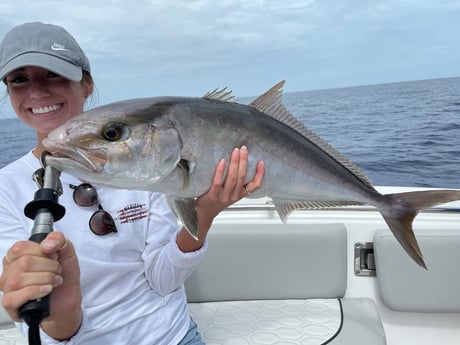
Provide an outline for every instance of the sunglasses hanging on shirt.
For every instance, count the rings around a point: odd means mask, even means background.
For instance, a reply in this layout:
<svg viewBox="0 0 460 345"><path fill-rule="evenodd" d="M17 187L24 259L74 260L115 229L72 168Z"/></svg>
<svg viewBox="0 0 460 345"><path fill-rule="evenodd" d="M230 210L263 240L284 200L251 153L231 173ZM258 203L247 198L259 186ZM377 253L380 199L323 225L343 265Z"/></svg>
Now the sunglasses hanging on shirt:
<svg viewBox="0 0 460 345"><path fill-rule="evenodd" d="M96 205L98 208L91 217L89 221L89 227L92 232L97 235L101 236L109 234L113 232L118 232L114 221L111 215L106 211L102 207L99 201L97 191L91 184L87 183L83 183L77 186L70 184L70 188L74 190L73 194L73 198L76 204L83 207L90 207Z"/></svg>

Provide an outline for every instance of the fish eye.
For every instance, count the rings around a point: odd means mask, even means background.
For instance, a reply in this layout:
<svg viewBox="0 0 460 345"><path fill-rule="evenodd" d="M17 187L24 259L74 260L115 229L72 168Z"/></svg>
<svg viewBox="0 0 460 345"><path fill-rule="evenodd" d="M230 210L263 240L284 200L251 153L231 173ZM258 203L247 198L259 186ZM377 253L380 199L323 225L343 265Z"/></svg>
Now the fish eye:
<svg viewBox="0 0 460 345"><path fill-rule="evenodd" d="M121 124L111 123L106 126L102 131L102 135L106 140L111 141L117 141L121 139L123 135L123 127Z"/></svg>

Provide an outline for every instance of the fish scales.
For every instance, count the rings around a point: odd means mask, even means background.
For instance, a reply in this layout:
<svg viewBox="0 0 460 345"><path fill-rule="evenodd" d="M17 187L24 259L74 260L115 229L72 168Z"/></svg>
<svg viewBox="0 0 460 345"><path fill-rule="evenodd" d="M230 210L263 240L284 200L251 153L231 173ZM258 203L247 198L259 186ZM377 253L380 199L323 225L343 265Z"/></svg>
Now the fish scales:
<svg viewBox="0 0 460 345"><path fill-rule="evenodd" d="M193 196L200 195L208 189L214 170L209 168L223 158L235 147L248 146L251 152L249 169L254 171L257 160L264 160L267 167L264 185L250 197L258 197L268 195L279 200L297 200L328 201L332 199L345 201L356 200L360 194L363 203L371 201L369 195L363 195L364 186L362 182L324 151L290 127L250 107L203 99L175 99L166 113L169 120L180 134L183 144L182 157L190 161L194 161L194 156L205 156L190 173L191 185L202 188L198 190L179 191L182 195ZM347 189L350 196L352 183L356 185L356 195L343 198ZM209 146L212 146L213 155L209 157ZM374 198L377 194L371 193ZM349 175L345 179L344 174Z"/></svg>

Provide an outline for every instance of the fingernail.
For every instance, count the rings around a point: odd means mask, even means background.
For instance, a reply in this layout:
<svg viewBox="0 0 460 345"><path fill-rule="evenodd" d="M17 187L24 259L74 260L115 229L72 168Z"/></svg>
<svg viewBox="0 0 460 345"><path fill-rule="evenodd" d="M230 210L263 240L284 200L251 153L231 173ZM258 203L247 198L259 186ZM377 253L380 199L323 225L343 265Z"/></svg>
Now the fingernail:
<svg viewBox="0 0 460 345"><path fill-rule="evenodd" d="M47 294L48 294L52 291L53 287L52 285L41 285L39 288L40 292Z"/></svg>
<svg viewBox="0 0 460 345"><path fill-rule="evenodd" d="M63 282L63 278L61 276L57 275L56 274L54 278L54 282L53 286L55 287L60 286Z"/></svg>
<svg viewBox="0 0 460 345"><path fill-rule="evenodd" d="M57 248L58 244L59 244L58 241L50 239L42 242L43 249L44 248L48 250L52 250L56 248Z"/></svg>

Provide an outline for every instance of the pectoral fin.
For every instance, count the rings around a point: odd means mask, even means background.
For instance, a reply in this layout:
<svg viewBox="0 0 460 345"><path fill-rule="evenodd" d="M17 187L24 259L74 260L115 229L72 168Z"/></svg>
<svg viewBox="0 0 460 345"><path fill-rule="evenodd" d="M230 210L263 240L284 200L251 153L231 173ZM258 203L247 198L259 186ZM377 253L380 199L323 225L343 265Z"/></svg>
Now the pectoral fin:
<svg viewBox="0 0 460 345"><path fill-rule="evenodd" d="M168 197L167 199L170 207L183 224L186 229L195 240L198 240L198 224L196 208L196 203L195 199L191 198L172 198Z"/></svg>

